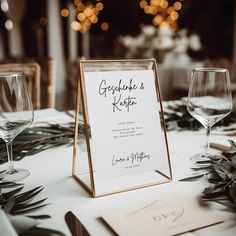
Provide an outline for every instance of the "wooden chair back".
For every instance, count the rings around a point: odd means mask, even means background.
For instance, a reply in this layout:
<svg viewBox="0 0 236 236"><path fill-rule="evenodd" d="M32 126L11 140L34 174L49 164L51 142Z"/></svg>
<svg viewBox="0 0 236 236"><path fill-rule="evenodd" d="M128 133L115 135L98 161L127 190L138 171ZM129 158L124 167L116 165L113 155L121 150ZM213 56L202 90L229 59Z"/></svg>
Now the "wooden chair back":
<svg viewBox="0 0 236 236"><path fill-rule="evenodd" d="M211 67L215 68L213 67L220 68L225 68L230 70L230 66L231 66L230 60L229 60L226 58L215 58L211 59L209 58L205 60L204 63L204 67Z"/></svg>
<svg viewBox="0 0 236 236"><path fill-rule="evenodd" d="M54 59L49 58L40 64L37 62L12 63L4 64L0 64L0 72L23 72L26 76L28 84L32 99L34 109L51 108L55 108L55 99L56 93L55 89L56 77L56 63Z"/></svg>
<svg viewBox="0 0 236 236"><path fill-rule="evenodd" d="M23 72L26 76L30 93L32 98L32 104L34 109L36 109L36 110L41 108L40 95L40 79L41 69L38 63L12 63L10 64L1 64L0 67L0 72Z"/></svg>

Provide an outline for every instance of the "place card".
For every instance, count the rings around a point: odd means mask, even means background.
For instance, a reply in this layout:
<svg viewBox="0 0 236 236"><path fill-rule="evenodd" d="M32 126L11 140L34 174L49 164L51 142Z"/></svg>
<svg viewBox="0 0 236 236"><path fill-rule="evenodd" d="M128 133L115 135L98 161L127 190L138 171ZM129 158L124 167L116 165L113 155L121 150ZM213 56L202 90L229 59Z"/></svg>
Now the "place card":
<svg viewBox="0 0 236 236"><path fill-rule="evenodd" d="M92 175L90 180L85 181L91 185L93 195L103 195L109 193L113 193L154 184L167 182L171 180L170 162L164 125L164 121L157 75L155 68L155 60L150 60L146 61L141 60L137 61L122 62L112 61L102 61L98 62L84 61L80 62L80 72L81 70L80 82L82 105L86 130L89 171ZM134 69L131 65L135 65Z"/></svg>
<svg viewBox="0 0 236 236"><path fill-rule="evenodd" d="M223 222L222 216L217 212L205 206L200 205L197 199L182 193L174 193L160 198L148 199L138 203L126 205L118 208L105 211L101 215L107 224L119 235L134 235L138 236L144 235L153 236L157 235L168 236L176 235L208 226Z"/></svg>

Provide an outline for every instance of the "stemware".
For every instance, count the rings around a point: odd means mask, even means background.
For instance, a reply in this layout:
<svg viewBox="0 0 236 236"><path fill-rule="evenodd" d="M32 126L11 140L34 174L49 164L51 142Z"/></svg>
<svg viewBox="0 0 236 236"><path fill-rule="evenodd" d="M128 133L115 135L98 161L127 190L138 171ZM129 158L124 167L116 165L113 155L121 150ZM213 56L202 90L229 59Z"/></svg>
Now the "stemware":
<svg viewBox="0 0 236 236"><path fill-rule="evenodd" d="M232 97L230 87L230 79L228 70L223 68L195 68L192 72L187 101L187 109L190 114L197 120L201 123L206 130L206 144L204 152L199 154L194 155L191 159L196 161L205 159L210 156L209 151L209 139L210 133L212 126L225 117L231 112L232 108Z"/></svg>
<svg viewBox="0 0 236 236"><path fill-rule="evenodd" d="M26 78L24 74L19 72L10 72L8 73L0 73L0 138L4 140L6 144L8 163L8 169L0 175L0 179L7 181L18 181L23 179L29 175L29 171L25 169L20 169L14 168L13 158L12 143L15 137L19 134L32 123L34 115L33 110L31 99L27 86Z"/></svg>

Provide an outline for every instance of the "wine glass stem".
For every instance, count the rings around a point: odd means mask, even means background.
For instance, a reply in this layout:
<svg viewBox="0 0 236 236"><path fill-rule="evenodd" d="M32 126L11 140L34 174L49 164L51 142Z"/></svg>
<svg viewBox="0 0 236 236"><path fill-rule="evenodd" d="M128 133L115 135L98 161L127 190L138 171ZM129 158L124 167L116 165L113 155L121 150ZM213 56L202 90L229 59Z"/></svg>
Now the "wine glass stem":
<svg viewBox="0 0 236 236"><path fill-rule="evenodd" d="M13 164L13 158L12 145L12 141L7 141L9 142L6 142L7 151L8 161L9 166L8 167L8 173L10 173L10 174L15 172L15 170Z"/></svg>
<svg viewBox="0 0 236 236"><path fill-rule="evenodd" d="M209 138L211 130L211 127L207 127L206 132L206 144L204 152L205 156L207 156L209 152Z"/></svg>

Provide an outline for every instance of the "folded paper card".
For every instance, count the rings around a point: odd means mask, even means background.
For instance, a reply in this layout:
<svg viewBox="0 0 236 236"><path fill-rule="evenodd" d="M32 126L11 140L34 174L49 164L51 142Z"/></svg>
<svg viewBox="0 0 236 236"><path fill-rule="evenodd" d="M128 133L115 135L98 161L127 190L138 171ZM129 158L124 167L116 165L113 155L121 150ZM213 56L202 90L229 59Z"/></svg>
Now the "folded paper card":
<svg viewBox="0 0 236 236"><path fill-rule="evenodd" d="M151 199L131 205L120 207L116 209L109 210L103 213L102 212L102 217L109 226L119 235L144 235L148 236L155 235L167 236L176 235L208 226L218 223L223 222L223 218L215 211L207 207L202 206L195 198L181 193L175 193L161 198Z"/></svg>

